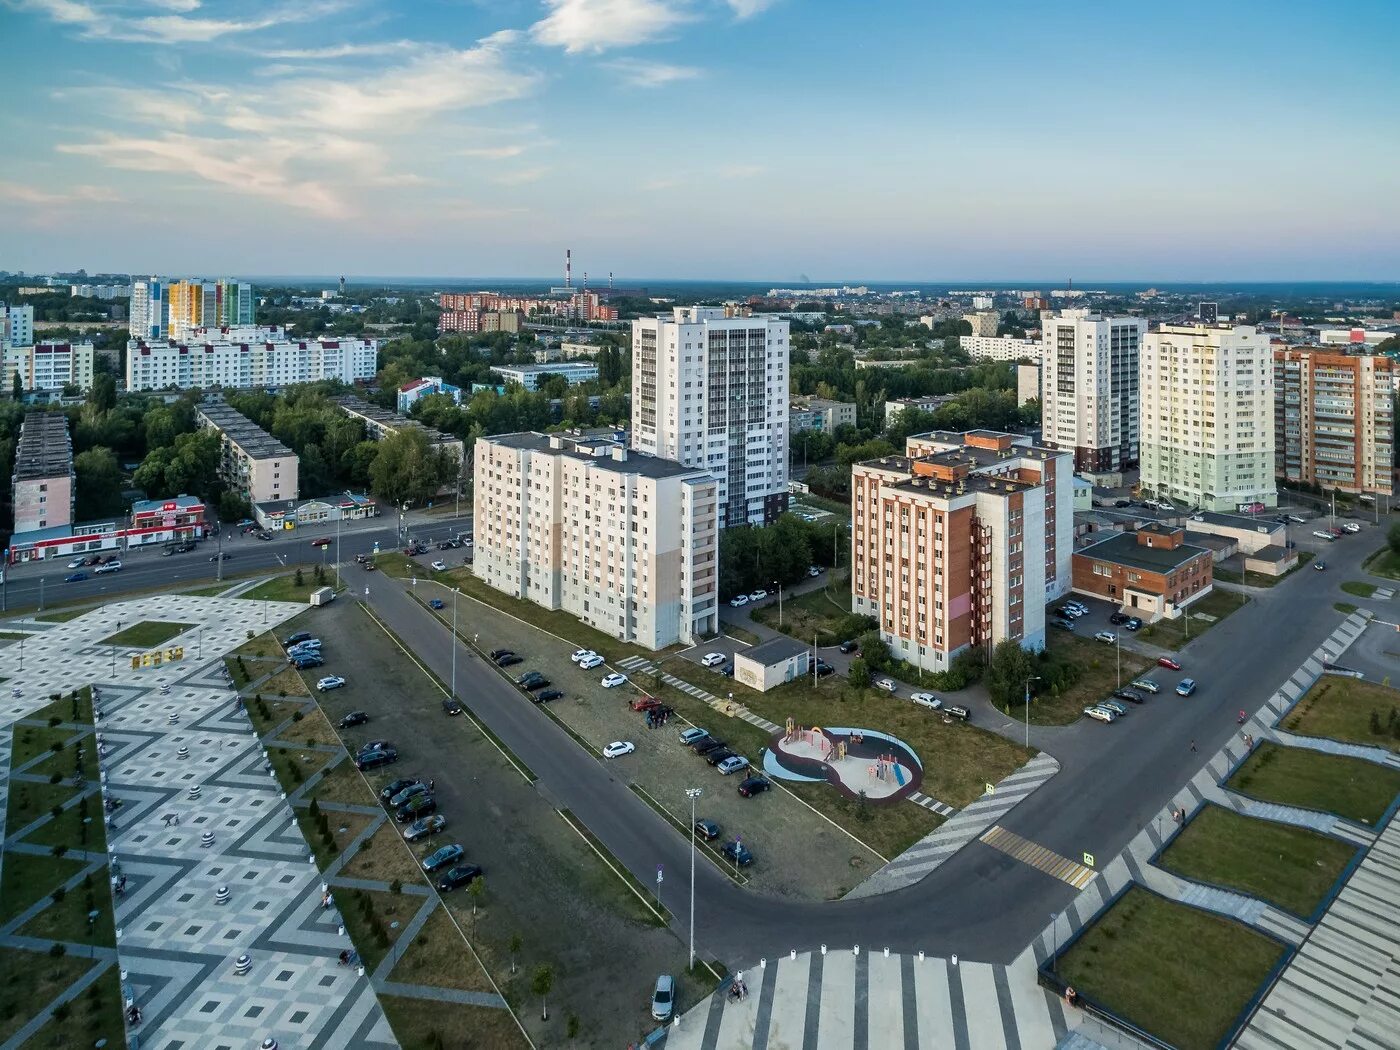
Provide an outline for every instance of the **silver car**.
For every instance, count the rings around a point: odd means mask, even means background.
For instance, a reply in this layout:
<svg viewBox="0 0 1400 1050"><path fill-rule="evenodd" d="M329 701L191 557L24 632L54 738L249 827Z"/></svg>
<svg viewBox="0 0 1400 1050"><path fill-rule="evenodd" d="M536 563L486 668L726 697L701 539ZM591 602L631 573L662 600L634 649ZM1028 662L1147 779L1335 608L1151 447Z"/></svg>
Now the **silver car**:
<svg viewBox="0 0 1400 1050"><path fill-rule="evenodd" d="M661 1022L670 1022L674 1011L675 997L675 985L674 978L668 974L663 974L658 977L653 994L651 1006L651 1015L654 1020Z"/></svg>

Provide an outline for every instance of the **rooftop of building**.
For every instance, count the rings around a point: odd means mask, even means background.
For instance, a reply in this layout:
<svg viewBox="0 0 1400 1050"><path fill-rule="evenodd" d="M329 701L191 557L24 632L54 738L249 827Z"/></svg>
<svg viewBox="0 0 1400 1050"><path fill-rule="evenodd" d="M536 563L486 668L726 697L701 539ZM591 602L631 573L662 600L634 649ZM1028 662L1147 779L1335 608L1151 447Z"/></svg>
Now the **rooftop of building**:
<svg viewBox="0 0 1400 1050"><path fill-rule="evenodd" d="M1205 511L1199 511L1189 517L1190 522L1202 523L1268 533L1282 533L1285 528L1284 524L1269 518L1255 516Z"/></svg>
<svg viewBox="0 0 1400 1050"><path fill-rule="evenodd" d="M133 516L140 516L159 513L166 511L190 511L204 506L204 501L198 497L182 494L168 499L142 500L133 503L131 510Z"/></svg>
<svg viewBox="0 0 1400 1050"><path fill-rule="evenodd" d="M815 397L794 397L790 402L793 407L811 410L826 410L845 407L854 407L855 402L845 402Z"/></svg>
<svg viewBox="0 0 1400 1050"><path fill-rule="evenodd" d="M1187 530L1185 536L1187 543L1215 551L1232 551L1237 547L1238 541L1228 537Z"/></svg>
<svg viewBox="0 0 1400 1050"><path fill-rule="evenodd" d="M457 443L460 439L427 426L418 421L350 395L342 395L329 400L349 414L357 415L374 423L395 430L421 430L432 444L448 444Z"/></svg>
<svg viewBox="0 0 1400 1050"><path fill-rule="evenodd" d="M582 361L559 361L551 363L539 364L503 365L493 366L491 371L525 373L557 373L569 370L596 370L598 366L594 363Z"/></svg>
<svg viewBox="0 0 1400 1050"><path fill-rule="evenodd" d="M737 655L754 661L763 666L771 666L810 651L808 646L794 638L778 637L741 651Z"/></svg>
<svg viewBox="0 0 1400 1050"><path fill-rule="evenodd" d="M310 497L291 500L277 500L265 501L255 504L256 508L268 513L281 512L314 504L321 504L349 509L356 507L375 504L377 501L371 496L349 492L317 497Z"/></svg>
<svg viewBox="0 0 1400 1050"><path fill-rule="evenodd" d="M1267 562L1282 562L1297 557L1297 550L1278 544L1269 544L1252 553L1245 554L1246 559L1254 559Z"/></svg>
<svg viewBox="0 0 1400 1050"><path fill-rule="evenodd" d="M628 449L615 430L601 428L589 430L562 431L553 433L525 432L485 437L478 440L511 448L556 455L590 463L599 468L622 474L633 474L656 479L696 475L709 477L705 470Z"/></svg>
<svg viewBox="0 0 1400 1050"><path fill-rule="evenodd" d="M1174 548L1163 546L1147 546L1140 543L1136 532L1122 532L1075 551L1076 555L1159 573L1170 573L1196 557L1210 552L1205 548L1191 544L1183 544Z"/></svg>
<svg viewBox="0 0 1400 1050"><path fill-rule="evenodd" d="M25 415L15 453L14 480L34 479L69 475L72 470L73 456L66 415L56 412L30 412Z"/></svg>
<svg viewBox="0 0 1400 1050"><path fill-rule="evenodd" d="M250 458L255 460L295 458L291 450L276 438L266 432L222 400L202 402L197 407L198 413Z"/></svg>

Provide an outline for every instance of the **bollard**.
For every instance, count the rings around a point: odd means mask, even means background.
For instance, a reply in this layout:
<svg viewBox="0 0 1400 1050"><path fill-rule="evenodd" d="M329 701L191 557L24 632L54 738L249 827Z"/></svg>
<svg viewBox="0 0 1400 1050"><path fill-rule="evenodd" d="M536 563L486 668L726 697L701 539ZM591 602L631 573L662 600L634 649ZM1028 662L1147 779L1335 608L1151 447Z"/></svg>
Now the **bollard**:
<svg viewBox="0 0 1400 1050"><path fill-rule="evenodd" d="M189 758L189 750L187 746L182 745L177 750L177 757L183 760Z"/></svg>
<svg viewBox="0 0 1400 1050"><path fill-rule="evenodd" d="M821 956L825 956L827 953L827 946L824 942L820 947Z"/></svg>
<svg viewBox="0 0 1400 1050"><path fill-rule="evenodd" d="M178 716L175 712L171 712L168 716L168 724L174 725L178 723Z"/></svg>
<svg viewBox="0 0 1400 1050"><path fill-rule="evenodd" d="M189 787L188 796L190 800L198 800L201 795L202 789L200 785L196 784Z"/></svg>
<svg viewBox="0 0 1400 1050"><path fill-rule="evenodd" d="M214 842L214 835L212 831L205 830L201 835L201 847L206 848L213 846Z"/></svg>
<svg viewBox="0 0 1400 1050"><path fill-rule="evenodd" d="M793 948L790 952L790 960L795 961L797 952Z"/></svg>
<svg viewBox="0 0 1400 1050"><path fill-rule="evenodd" d="M766 957L760 959L760 966L761 970L766 970Z"/></svg>
<svg viewBox="0 0 1400 1050"><path fill-rule="evenodd" d="M261 1050L278 1050L279 1045L276 1039L270 1036L261 1043Z"/></svg>
<svg viewBox="0 0 1400 1050"><path fill-rule="evenodd" d="M885 958L889 958L890 952L889 947L885 946L883 950L883 954Z"/></svg>
<svg viewBox="0 0 1400 1050"><path fill-rule="evenodd" d="M245 976L249 973L251 966L251 959L249 955L245 953L237 957L234 966L234 974L240 976Z"/></svg>
<svg viewBox="0 0 1400 1050"><path fill-rule="evenodd" d="M923 962L925 958L925 952L921 949L918 953L918 961Z"/></svg>
<svg viewBox="0 0 1400 1050"><path fill-rule="evenodd" d="M853 953L855 956L859 956L860 952L859 944L853 945Z"/></svg>
<svg viewBox="0 0 1400 1050"><path fill-rule="evenodd" d="M953 954L950 960L952 965L955 967L958 965L958 956L955 954Z"/></svg>
<svg viewBox="0 0 1400 1050"><path fill-rule="evenodd" d="M345 928L343 925L339 925L337 931L337 936L345 936Z"/></svg>
<svg viewBox="0 0 1400 1050"><path fill-rule="evenodd" d="M216 888L215 897L215 903L218 905L224 905L230 902L230 892L226 884Z"/></svg>
<svg viewBox="0 0 1400 1050"><path fill-rule="evenodd" d="M363 977L365 974L365 967L361 964L357 969L358 976Z"/></svg>

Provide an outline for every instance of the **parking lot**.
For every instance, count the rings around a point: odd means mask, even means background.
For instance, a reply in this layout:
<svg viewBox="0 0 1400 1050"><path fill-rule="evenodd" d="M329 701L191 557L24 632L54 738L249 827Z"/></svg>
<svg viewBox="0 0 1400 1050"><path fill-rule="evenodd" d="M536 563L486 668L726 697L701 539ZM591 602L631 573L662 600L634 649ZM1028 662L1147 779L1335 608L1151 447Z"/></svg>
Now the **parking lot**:
<svg viewBox="0 0 1400 1050"><path fill-rule="evenodd" d="M715 849L737 837L754 853L754 862L735 874L761 892L794 898L825 899L839 897L882 864L878 856L784 791L774 790L747 800L736 791L745 774L722 775L681 743L677 733L691 724L675 716L664 726L649 729L645 717L628 706L640 693L631 685L605 690L599 683L612 666L583 670L569 659L574 646L471 599L459 599L459 625L470 623L468 639L485 651L508 648L527 658L503 671L513 680L531 669L541 672L564 696L545 704L541 717L555 716L585 746L597 753L611 741L626 740L637 745L634 753L609 761L653 807L665 811L682 829L690 826L686 788L699 787L703 792L695 815L718 823L723 834L701 854L722 865ZM736 721L717 713L703 726L724 739ZM530 694L520 689L520 703L531 704ZM747 737L753 738L752 726L742 723ZM450 624L450 605L442 611Z"/></svg>
<svg viewBox="0 0 1400 1050"><path fill-rule="evenodd" d="M462 861L484 867L486 891L473 922L471 898L462 890L443 895L478 951L536 1041L561 1042L563 1022L572 1013L580 1019L581 1042L588 1045L622 1045L654 1027L647 1014L647 998L656 973L683 971L686 954L674 936L652 920L638 901L541 794L466 717L444 714L441 690L355 602L338 601L326 609L312 610L283 630L312 629L323 641L326 666L305 672L311 684L326 673L345 676L346 687L315 695L332 722L357 709L370 714L370 722L342 734L351 751L369 740L388 739L398 748L399 761L367 776L375 792L394 778L433 778L433 792L448 823L440 836L412 847L418 858L446 843L459 842L466 849ZM536 965L552 965L555 973L549 1024L542 1025L528 984ZM599 958L625 959L635 979L603 978L596 965ZM519 934L518 972L511 976L511 938Z"/></svg>

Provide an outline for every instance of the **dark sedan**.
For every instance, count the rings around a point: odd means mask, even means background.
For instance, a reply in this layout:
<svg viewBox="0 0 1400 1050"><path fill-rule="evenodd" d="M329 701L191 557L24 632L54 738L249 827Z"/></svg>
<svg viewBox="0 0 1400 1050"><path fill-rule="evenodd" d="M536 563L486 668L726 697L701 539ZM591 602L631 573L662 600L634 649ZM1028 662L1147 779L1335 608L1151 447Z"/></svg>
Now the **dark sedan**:
<svg viewBox="0 0 1400 1050"><path fill-rule="evenodd" d="M474 880L483 876L483 871L481 867L476 865L458 865L447 870L437 884L440 891L450 891L460 887L468 885Z"/></svg>

